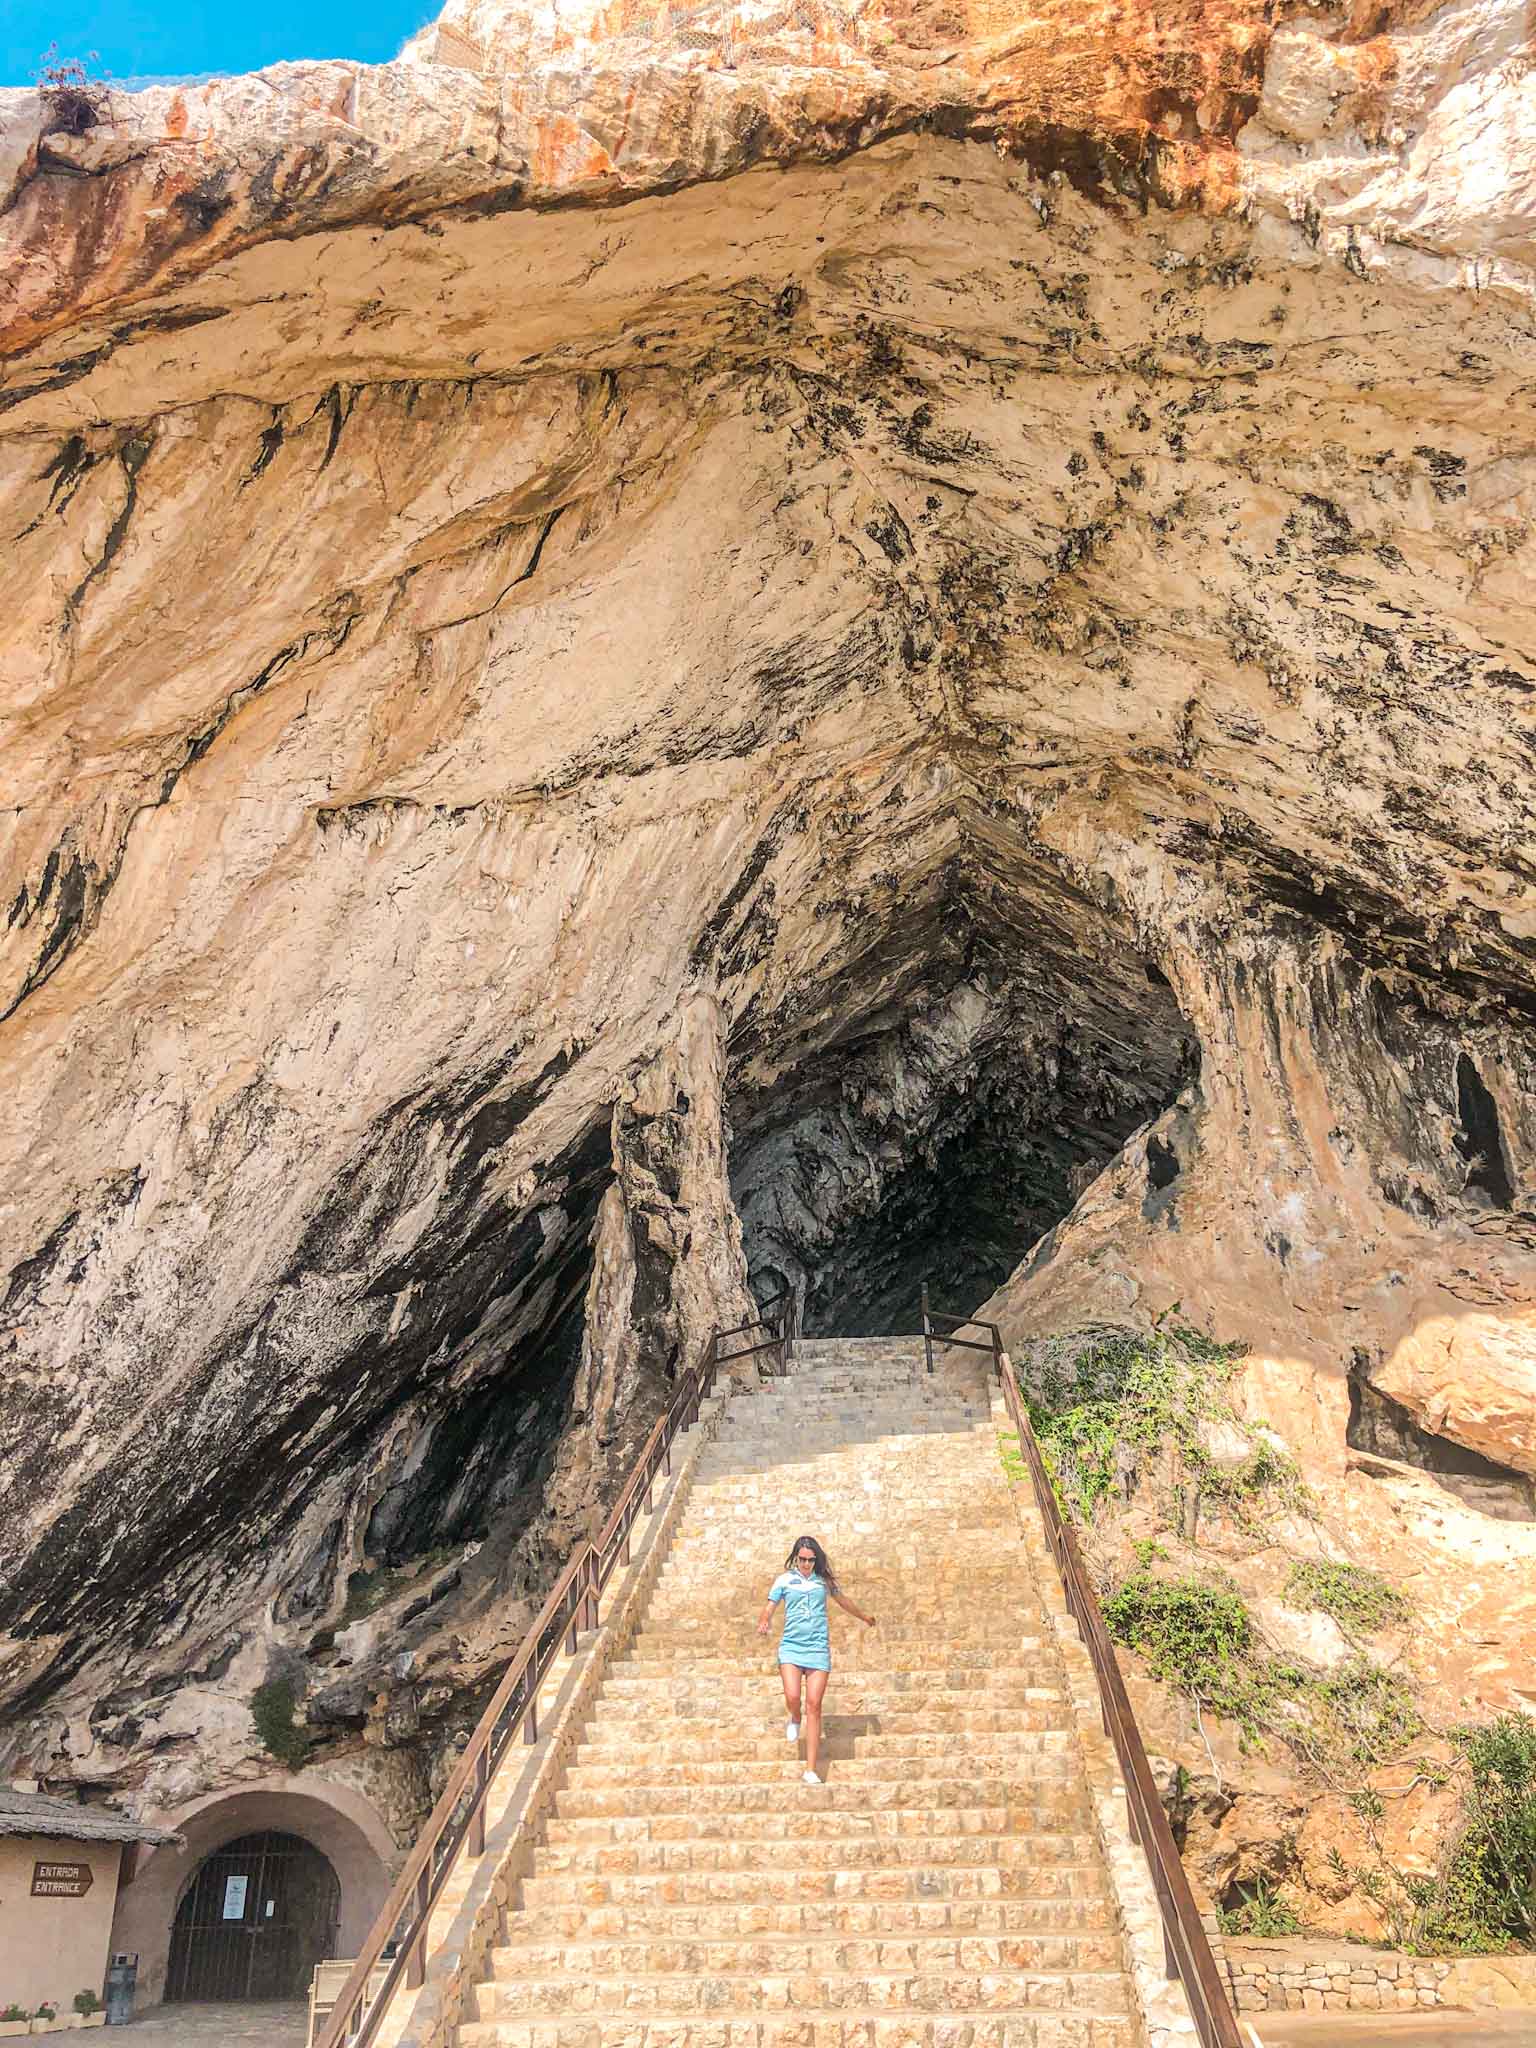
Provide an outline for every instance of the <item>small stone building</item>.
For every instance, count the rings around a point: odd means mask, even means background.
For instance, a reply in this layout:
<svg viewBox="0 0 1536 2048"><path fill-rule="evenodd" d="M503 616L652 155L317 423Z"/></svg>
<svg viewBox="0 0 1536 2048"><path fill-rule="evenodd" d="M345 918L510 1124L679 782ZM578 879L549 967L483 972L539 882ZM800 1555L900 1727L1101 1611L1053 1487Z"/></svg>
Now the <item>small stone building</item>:
<svg viewBox="0 0 1536 2048"><path fill-rule="evenodd" d="M0 2011L13 2002L31 2012L47 2000L68 2014L76 1994L86 1989L101 1997L125 1848L142 1843L161 1846L178 1840L173 1832L144 1825L122 1815L68 1801L0 1788Z"/></svg>

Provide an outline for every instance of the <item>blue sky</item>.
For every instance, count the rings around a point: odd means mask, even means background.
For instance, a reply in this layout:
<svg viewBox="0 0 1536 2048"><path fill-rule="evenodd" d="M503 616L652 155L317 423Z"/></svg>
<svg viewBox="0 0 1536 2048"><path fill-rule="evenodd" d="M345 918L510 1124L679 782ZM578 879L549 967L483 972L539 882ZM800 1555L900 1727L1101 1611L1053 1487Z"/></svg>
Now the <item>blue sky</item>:
<svg viewBox="0 0 1536 2048"><path fill-rule="evenodd" d="M0 0L0 85L29 85L49 45L56 41L63 57L100 53L92 69L123 78L245 71L285 59L347 57L374 62L389 60L406 37L440 10L435 0L290 0L104 0Z"/></svg>

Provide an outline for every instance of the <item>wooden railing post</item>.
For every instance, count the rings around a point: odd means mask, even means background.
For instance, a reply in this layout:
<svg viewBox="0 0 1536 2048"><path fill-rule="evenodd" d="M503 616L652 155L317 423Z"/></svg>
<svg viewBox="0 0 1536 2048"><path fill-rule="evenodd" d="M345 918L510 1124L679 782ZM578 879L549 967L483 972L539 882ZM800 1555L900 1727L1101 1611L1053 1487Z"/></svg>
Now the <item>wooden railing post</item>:
<svg viewBox="0 0 1536 2048"><path fill-rule="evenodd" d="M485 1852L485 1794L488 1787L490 1771L489 1751L481 1750L476 1761L476 1791L467 1846L469 1855L478 1858Z"/></svg>
<svg viewBox="0 0 1536 2048"><path fill-rule="evenodd" d="M415 1884L415 1904L416 1920L410 1937L407 1964L407 1988L418 1989L425 1982L425 1953L431 1894L431 1867L430 1862L420 1872Z"/></svg>
<svg viewBox="0 0 1536 2048"><path fill-rule="evenodd" d="M928 1283L922 1282L920 1295L922 1328L924 1343L926 1372L931 1375L934 1371L934 1357Z"/></svg>

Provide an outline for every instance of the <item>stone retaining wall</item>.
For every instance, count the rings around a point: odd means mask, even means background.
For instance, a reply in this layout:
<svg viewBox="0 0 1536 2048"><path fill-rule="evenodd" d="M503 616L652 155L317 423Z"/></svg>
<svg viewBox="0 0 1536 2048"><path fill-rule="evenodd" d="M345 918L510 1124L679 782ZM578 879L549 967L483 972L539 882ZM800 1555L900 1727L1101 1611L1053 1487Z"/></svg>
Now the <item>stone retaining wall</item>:
<svg viewBox="0 0 1536 2048"><path fill-rule="evenodd" d="M1255 1940L1227 1936L1224 1945L1234 2002L1240 2012L1350 2010L1383 2011L1432 2008L1453 2002L1446 1994L1446 1981L1454 1965L1446 1958L1418 1957L1349 1943L1315 1939Z"/></svg>

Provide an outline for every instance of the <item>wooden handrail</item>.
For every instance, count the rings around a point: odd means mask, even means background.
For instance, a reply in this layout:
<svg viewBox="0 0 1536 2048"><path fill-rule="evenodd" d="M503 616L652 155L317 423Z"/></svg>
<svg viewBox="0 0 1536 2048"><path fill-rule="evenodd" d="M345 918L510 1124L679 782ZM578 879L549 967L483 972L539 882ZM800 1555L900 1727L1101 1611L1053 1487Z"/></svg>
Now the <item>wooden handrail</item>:
<svg viewBox="0 0 1536 2048"><path fill-rule="evenodd" d="M997 1325L931 1310L926 1283L920 1292L927 1370L933 1371L933 1344L988 1351L992 1355L1008 1411L1015 1427L1070 1613L1089 1654L1098 1688L1104 1729L1114 1746L1124 1784L1131 1835L1145 1854L1162 1921L1166 1973L1182 1982L1202 2048L1244 2048L1239 2026L1198 1911L1146 1753L1129 1695L1072 1526L1064 1517L1030 1421L1026 1403ZM955 1328L984 1328L990 1335L986 1346L938 1331L936 1322Z"/></svg>
<svg viewBox="0 0 1536 2048"><path fill-rule="evenodd" d="M764 1301L762 1318L712 1335L702 1364L684 1377L666 1411L655 1422L598 1537L573 1552L505 1672L407 1860L341 1990L315 2048L369 2048L404 1976L408 1989L424 1982L429 1920L457 1858L467 1845L472 1856L485 1853L485 1802L493 1777L519 1726L526 1745L538 1741L537 1695L563 1644L574 1655L582 1630L598 1627L600 1597L616 1567L629 1563L633 1524L640 1513L649 1511L657 1476L670 1475L672 1447L678 1434L696 1421L720 1368L739 1358L773 1349L779 1374L788 1370L797 1328L796 1301L786 1281ZM721 1339L758 1327L773 1329L775 1336L742 1352L723 1352Z"/></svg>

